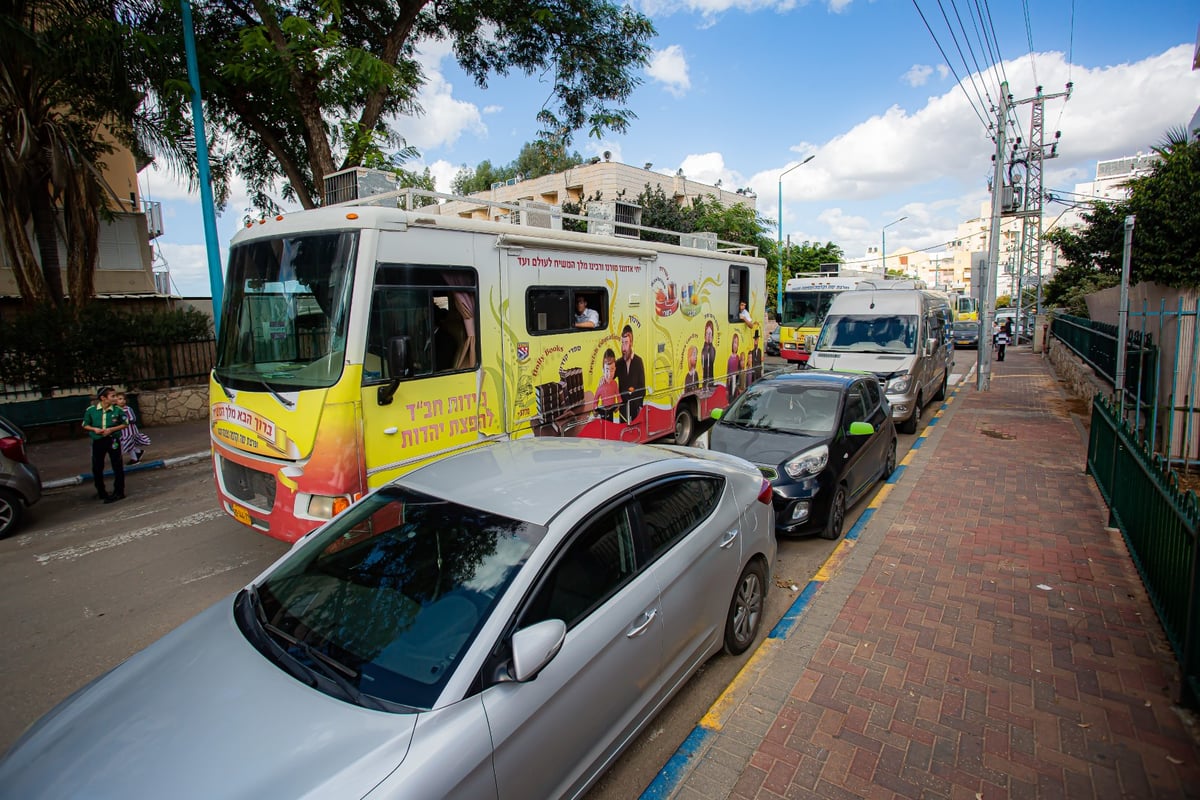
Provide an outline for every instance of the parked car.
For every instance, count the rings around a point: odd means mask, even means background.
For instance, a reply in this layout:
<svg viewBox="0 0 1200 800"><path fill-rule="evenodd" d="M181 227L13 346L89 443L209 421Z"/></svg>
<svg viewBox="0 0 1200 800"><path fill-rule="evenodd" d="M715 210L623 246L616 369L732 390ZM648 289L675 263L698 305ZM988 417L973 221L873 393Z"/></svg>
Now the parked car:
<svg viewBox="0 0 1200 800"><path fill-rule="evenodd" d="M42 493L42 483L38 469L29 461L26 450L26 439L22 430L8 419L0 415L0 538L7 536L19 527L24 518L26 509L40 500Z"/></svg>
<svg viewBox="0 0 1200 800"><path fill-rule="evenodd" d="M741 653L758 637L776 549L770 485L752 465L732 456L687 448L575 439L526 439L487 445L432 463L378 489L300 541L260 577L97 680L40 719L0 764L0 782L8 796L24 798L105 797L555 798L580 796L688 678L719 650Z"/></svg>
<svg viewBox="0 0 1200 800"><path fill-rule="evenodd" d="M768 333L765 346L765 351L766 355L779 357L781 355L780 346L780 328L777 327Z"/></svg>
<svg viewBox="0 0 1200 800"><path fill-rule="evenodd" d="M712 414L720 420L707 433L707 447L751 460L772 483L777 533L793 535L817 532L830 540L842 536L846 510L880 479L892 474L896 465L897 435L890 410L878 380L872 375L807 370L795 373L781 373L753 384L723 413L719 408Z"/></svg>
<svg viewBox="0 0 1200 800"><path fill-rule="evenodd" d="M979 345L979 321L955 321L950 327L950 336L956 348L970 348L977 349Z"/></svg>

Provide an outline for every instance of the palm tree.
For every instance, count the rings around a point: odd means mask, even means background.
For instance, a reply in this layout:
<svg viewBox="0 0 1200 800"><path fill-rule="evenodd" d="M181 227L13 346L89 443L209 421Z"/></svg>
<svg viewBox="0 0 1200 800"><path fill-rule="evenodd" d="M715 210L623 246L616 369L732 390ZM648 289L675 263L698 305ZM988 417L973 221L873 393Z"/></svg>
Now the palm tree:
<svg viewBox="0 0 1200 800"><path fill-rule="evenodd" d="M38 305L84 304L93 297L100 219L112 216L107 197L120 202L104 177L104 159L120 145L144 160L148 141L155 151L187 169L190 138L176 123L147 114L146 71L153 68L146 51L147 41L138 33L156 12L154 3L135 0L0 0L0 82L0 128L6 132L0 143L0 227L4 256L12 267L25 304ZM63 282L59 243L65 246L66 287ZM175 129L166 136L167 122Z"/></svg>

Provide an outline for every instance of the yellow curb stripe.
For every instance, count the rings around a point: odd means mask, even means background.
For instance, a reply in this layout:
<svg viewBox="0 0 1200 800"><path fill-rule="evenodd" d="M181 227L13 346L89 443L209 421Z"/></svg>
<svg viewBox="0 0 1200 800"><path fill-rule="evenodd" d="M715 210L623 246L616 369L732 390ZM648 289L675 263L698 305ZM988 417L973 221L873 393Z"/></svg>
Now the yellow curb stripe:
<svg viewBox="0 0 1200 800"><path fill-rule="evenodd" d="M854 540L843 539L814 575L812 580L823 583L829 581L843 561L848 557L855 544Z"/></svg>
<svg viewBox="0 0 1200 800"><path fill-rule="evenodd" d="M767 638L763 641L699 722L700 727L709 730L717 731L721 730L725 722L725 717L734 707L738 688L747 680L750 673L757 670L760 663L770 654L782 644L784 640Z"/></svg>
<svg viewBox="0 0 1200 800"><path fill-rule="evenodd" d="M876 494L868 504L867 508L878 508L890 493L895 484L884 483L880 487Z"/></svg>

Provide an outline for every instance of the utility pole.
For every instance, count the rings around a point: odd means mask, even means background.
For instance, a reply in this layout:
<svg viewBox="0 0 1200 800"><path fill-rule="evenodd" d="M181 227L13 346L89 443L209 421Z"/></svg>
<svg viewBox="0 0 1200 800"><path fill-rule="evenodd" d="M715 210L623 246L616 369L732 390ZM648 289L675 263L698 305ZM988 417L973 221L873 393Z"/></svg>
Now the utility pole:
<svg viewBox="0 0 1200 800"><path fill-rule="evenodd" d="M996 150L993 156L994 168L992 183L992 207L987 265L980 286L980 342L977 352L977 371L976 388L981 391L990 391L991 353L991 333L996 287L999 269L999 253L1001 218L1004 200L1004 160L1006 136L1006 120L1010 98L1007 80L1001 84L999 104L996 115Z"/></svg>
<svg viewBox="0 0 1200 800"><path fill-rule="evenodd" d="M1135 215L1127 215L1124 220L1124 236L1118 316L1117 358L1114 388L1117 396L1120 419L1124 420L1126 364L1127 358L1128 302L1132 238L1135 225Z"/></svg>
<svg viewBox="0 0 1200 800"><path fill-rule="evenodd" d="M1040 315L1042 267L1044 191L1043 172L1045 159L1057 158L1057 147L1061 132L1055 131L1054 140L1047 149L1044 140L1044 101L1060 98L1069 101L1074 84L1068 81L1063 92L1049 95L1043 94L1042 87L1038 86L1034 97L1012 102L1013 106L1029 104L1031 108L1030 141L1022 151L1019 136L1014 146L1013 163L1022 163L1026 166L1022 210L1016 213L1022 218L1021 251L1018 273L1018 287L1035 284L1037 289L1033 312ZM1020 288L1016 301L1017 341L1019 339L1025 312Z"/></svg>

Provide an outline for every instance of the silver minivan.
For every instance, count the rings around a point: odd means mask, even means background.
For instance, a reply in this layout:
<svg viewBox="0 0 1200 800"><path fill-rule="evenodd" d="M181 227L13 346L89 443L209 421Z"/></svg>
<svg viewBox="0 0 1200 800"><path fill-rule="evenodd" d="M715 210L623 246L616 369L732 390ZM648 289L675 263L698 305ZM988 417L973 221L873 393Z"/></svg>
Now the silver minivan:
<svg viewBox="0 0 1200 800"><path fill-rule="evenodd" d="M924 405L945 397L952 356L949 334L952 312L947 298L942 294L921 289L913 281L862 281L855 290L844 292L836 297L826 318L809 361L809 368L874 373L883 385L898 429L904 433L915 433Z"/></svg>
<svg viewBox="0 0 1200 800"><path fill-rule="evenodd" d="M25 514L25 510L41 498L42 482L37 468L29 462L26 452L26 440L22 430L6 418L0 415L0 539L17 529Z"/></svg>

